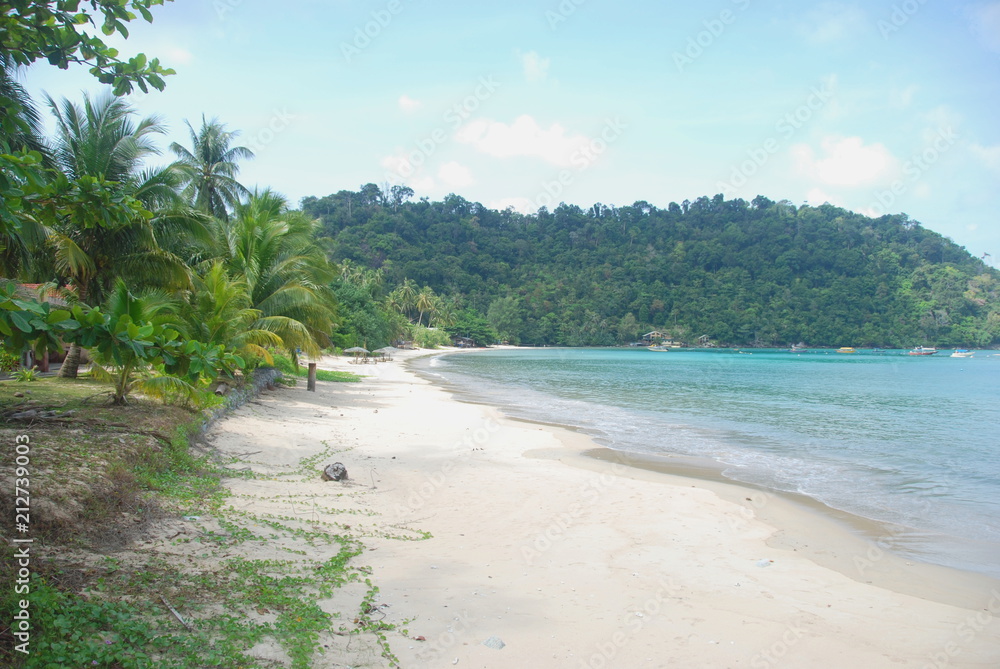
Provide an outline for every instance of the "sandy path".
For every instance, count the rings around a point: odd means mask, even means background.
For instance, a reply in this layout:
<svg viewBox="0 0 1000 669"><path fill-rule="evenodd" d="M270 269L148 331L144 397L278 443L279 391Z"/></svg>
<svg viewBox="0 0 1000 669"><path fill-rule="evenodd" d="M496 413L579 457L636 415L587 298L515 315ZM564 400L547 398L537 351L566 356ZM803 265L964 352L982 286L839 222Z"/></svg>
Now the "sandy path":
<svg viewBox="0 0 1000 669"><path fill-rule="evenodd" d="M262 451L247 458L256 471L290 471L328 446L343 450L315 462L315 469L296 479L294 499L286 498L288 481L235 480L230 487L250 505L346 525L369 549L355 560L371 566L388 621L405 623L416 641L391 632L389 640L403 667L1000 667L1000 583L901 561L813 513L744 489L640 470L577 455L594 444L574 432L506 419L495 409L461 402L406 369L402 360L369 367L326 358L320 366L375 374L360 384L319 384L318 393L307 393L304 385L269 393L213 428L209 439L224 453ZM329 651L315 666L384 666L376 650L355 638L347 650L344 637L330 636ZM343 461L353 478L348 485L320 482L318 472L329 461ZM499 650L482 643L493 636L506 644ZM281 659L280 651L261 647L258 652ZM430 540L407 541L421 532L430 532ZM332 611L348 600L329 602Z"/></svg>

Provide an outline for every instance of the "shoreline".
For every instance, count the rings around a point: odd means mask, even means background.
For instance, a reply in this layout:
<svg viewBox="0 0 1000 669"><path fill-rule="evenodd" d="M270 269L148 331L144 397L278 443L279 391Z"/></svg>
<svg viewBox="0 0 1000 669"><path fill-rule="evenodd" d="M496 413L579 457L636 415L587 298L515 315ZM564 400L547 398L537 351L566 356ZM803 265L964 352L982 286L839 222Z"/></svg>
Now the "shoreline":
<svg viewBox="0 0 1000 669"><path fill-rule="evenodd" d="M935 570L941 569L958 574L968 575L970 582L980 578L989 583L1000 584L1000 565L988 572L969 565L939 563L932 559L940 554L926 548L927 542L947 539L948 535L871 517L837 507L804 493L774 488L728 476L725 472L730 466L712 459L690 455L667 453L660 454L626 450L610 445L608 435L594 434L586 428L556 421L519 416L460 385L451 382L428 369L420 369L410 365L415 374L443 388L458 401L496 408L511 419L570 431L585 436L591 443L588 448L580 447L588 456L669 475L695 479L702 482L730 486L753 493L752 507L763 511L759 497L778 498L812 513L820 514L828 521L864 540L878 560L882 559L881 552L885 551L899 563L897 567L913 562ZM823 553L816 554L828 566L836 568L847 574L870 571L862 558L856 566L842 564ZM407 363L437 355L471 352L459 350L417 356ZM953 537L954 541L973 543L969 538ZM736 501L743 501L746 497L734 494L730 496ZM519 349L512 346L499 346L495 349Z"/></svg>
<svg viewBox="0 0 1000 669"><path fill-rule="evenodd" d="M333 455L352 471L351 488L310 478L297 485L299 495L333 506L351 505L366 551L356 559L370 566L386 621L408 631L388 637L403 667L484 666L578 667L647 666L848 666L995 666L1000 660L1000 584L925 565L907 565L886 551L869 556L872 547L816 510L805 510L777 496L756 498L753 488L602 460L596 443L579 431L518 420L489 405L467 402L415 372L406 361L452 351L419 352L396 356L396 362L361 367L325 357L320 367L371 374L358 384L320 384L316 394L299 387L280 390L213 430L213 442L223 453L271 446L259 460L288 463L323 452L316 442L338 446ZM340 636L330 636L325 666L386 666L374 657L358 658ZM821 562L825 552L853 567L855 556L870 560L868 583ZM262 505L270 504L271 484L233 481L232 486ZM281 447L272 446L275 435L287 436Z"/></svg>

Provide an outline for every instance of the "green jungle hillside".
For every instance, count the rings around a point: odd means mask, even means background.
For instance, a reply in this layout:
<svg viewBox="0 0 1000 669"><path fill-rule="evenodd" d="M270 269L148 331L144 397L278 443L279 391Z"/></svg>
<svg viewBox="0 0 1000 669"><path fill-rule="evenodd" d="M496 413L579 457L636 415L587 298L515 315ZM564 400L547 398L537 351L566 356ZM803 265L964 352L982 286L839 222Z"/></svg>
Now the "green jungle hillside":
<svg viewBox="0 0 1000 669"><path fill-rule="evenodd" d="M333 239L333 260L381 272L389 285L411 281L485 315L502 337L519 344L587 346L623 344L656 327L694 345L700 337L722 346L782 346L801 341L813 346L911 347L917 345L988 347L1000 343L999 273L946 237L925 228L903 214L874 219L830 205L800 207L758 196L752 202L703 197L661 209L642 201L625 207L563 205L531 215L492 210L453 194L440 202L410 201L413 192L405 187L382 188L370 183L359 190L302 199L302 212L321 221L321 233Z"/></svg>

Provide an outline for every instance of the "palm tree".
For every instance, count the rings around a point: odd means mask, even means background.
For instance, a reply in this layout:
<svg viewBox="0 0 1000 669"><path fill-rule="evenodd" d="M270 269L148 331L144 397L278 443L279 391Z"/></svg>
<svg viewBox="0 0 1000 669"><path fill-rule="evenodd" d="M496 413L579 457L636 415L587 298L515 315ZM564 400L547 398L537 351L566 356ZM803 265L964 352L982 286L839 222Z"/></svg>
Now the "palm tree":
<svg viewBox="0 0 1000 669"><path fill-rule="evenodd" d="M439 326L448 327L452 326L456 322L457 316L457 311L456 304L451 300L447 299L437 298L434 312L434 323Z"/></svg>
<svg viewBox="0 0 1000 669"><path fill-rule="evenodd" d="M295 357L298 348L310 355L318 355L322 346L328 346L335 315L335 298L329 286L336 274L321 246L316 243L315 235L320 224L300 213L288 211L286 199L269 190L253 193L246 202L237 206L234 220L222 224L223 260L230 276L245 283L250 297L250 305L261 313L261 318L254 323L254 328L272 332L281 338L284 348Z"/></svg>
<svg viewBox="0 0 1000 669"><path fill-rule="evenodd" d="M189 122L185 121L190 132L192 149L188 149L177 143L172 143L170 147L176 156L188 182L184 193L196 207L222 220L228 220L230 208L235 208L243 197L249 195L249 191L235 180L239 170L237 160L254 158L251 149L241 146L230 146L238 133L229 131L216 119L207 121L203 115L201 129L196 132Z"/></svg>
<svg viewBox="0 0 1000 669"><path fill-rule="evenodd" d="M5 152L26 149L46 153L42 135L42 120L41 115L27 91L17 80L17 68L6 54L0 53L0 109L3 113L0 129L0 142Z"/></svg>
<svg viewBox="0 0 1000 669"><path fill-rule="evenodd" d="M46 149L42 135L42 123L41 116L27 92L16 77L18 71L7 55L0 53L0 154L8 154L26 150L40 152L47 159ZM0 275L13 278L30 271L33 258L47 235L47 229L36 217L29 215L18 215L11 211L8 200L0 197ZM0 176L0 189L6 191L9 186L19 187L21 179L15 177L12 182L8 181L8 174L3 172Z"/></svg>
<svg viewBox="0 0 1000 669"><path fill-rule="evenodd" d="M178 206L181 201L177 191L181 177L173 167L143 168L143 161L159 153L152 137L165 131L157 116L133 122L133 108L124 100L105 94L93 100L85 94L82 107L65 100L59 105L49 96L48 104L56 118L56 128L52 151L55 164L71 183L77 184L84 196L92 195L93 203L82 197L79 208L54 220L48 241L53 251L51 261L60 283L71 283L80 302L99 304L119 277L127 277L135 284L183 287L190 284L190 274L184 262L158 245L150 209ZM80 348L73 345L59 375L74 379L78 370ZM103 199L135 202L133 208L117 208L118 215L109 215L109 209L99 206Z"/></svg>
<svg viewBox="0 0 1000 669"><path fill-rule="evenodd" d="M393 291L396 295L395 302L398 306L399 311L408 316L410 311L415 308L417 293L415 283L408 278L404 278L404 282Z"/></svg>
<svg viewBox="0 0 1000 669"><path fill-rule="evenodd" d="M283 347L284 343L278 335L263 327L269 322L259 309L252 309L249 289L244 280L230 279L222 262L216 261L210 265L203 275L194 277L194 289L191 293L185 314L188 325L187 332L190 337L206 344L221 344L235 349L245 360L263 360L270 364L274 364L267 347Z"/></svg>
<svg viewBox="0 0 1000 669"><path fill-rule="evenodd" d="M190 400L197 392L191 384L175 376L157 373L150 361L144 347L112 337L106 350L95 352L93 373L97 378L111 381L113 385L112 403L116 405L126 405L128 395L134 390L139 389L149 394L161 397L180 395ZM117 324L128 323L137 328L140 333L145 327L151 335L166 328L176 329L184 327L178 316L178 302L163 291L152 290L135 297L123 281L118 278L109 292L104 311L113 329Z"/></svg>
<svg viewBox="0 0 1000 669"><path fill-rule="evenodd" d="M423 287L417 295L414 304L419 312L417 324L422 324L422 319L425 312L433 312L434 306L434 295L433 290L429 287Z"/></svg>

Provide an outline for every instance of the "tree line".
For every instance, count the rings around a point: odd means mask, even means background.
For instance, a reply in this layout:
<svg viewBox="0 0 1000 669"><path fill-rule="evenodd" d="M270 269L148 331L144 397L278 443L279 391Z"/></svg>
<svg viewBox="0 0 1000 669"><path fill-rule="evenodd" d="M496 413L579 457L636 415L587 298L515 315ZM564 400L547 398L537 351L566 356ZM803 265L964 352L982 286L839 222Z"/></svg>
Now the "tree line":
<svg viewBox="0 0 1000 669"><path fill-rule="evenodd" d="M369 184L358 190L302 199L302 212L321 221L322 233L332 239L332 258L381 272L389 282L416 281L484 316L502 339L521 344L585 346L625 344L656 328L688 342L709 340L721 346L782 346L803 341L816 346L910 347L916 345L987 347L1000 343L1000 306L997 271L950 240L901 214L872 218L830 205L800 207L760 196L749 202L716 195L659 208L642 201L621 208L596 204L586 209L566 204L531 215L493 210L453 194L438 202L412 199L412 192Z"/></svg>

